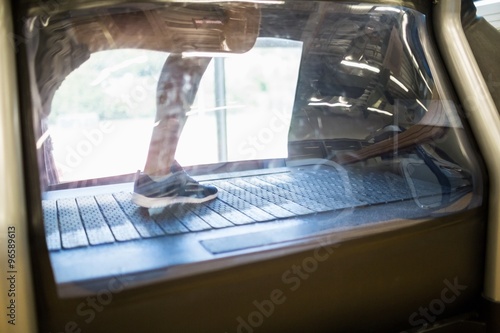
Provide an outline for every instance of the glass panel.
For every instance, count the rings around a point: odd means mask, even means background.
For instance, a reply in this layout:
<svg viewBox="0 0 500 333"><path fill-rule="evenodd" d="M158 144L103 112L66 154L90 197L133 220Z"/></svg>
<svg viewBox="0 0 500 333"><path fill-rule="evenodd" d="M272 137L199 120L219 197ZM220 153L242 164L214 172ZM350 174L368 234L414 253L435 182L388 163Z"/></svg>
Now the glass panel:
<svg viewBox="0 0 500 333"><path fill-rule="evenodd" d="M426 16L407 8L360 4L294 1L268 4L236 3L130 4L75 10L49 18L33 17L32 26L40 22L39 43L29 49L32 103L39 162L47 242L52 255L56 279L61 282L102 276L118 271L140 271L221 257L271 247L324 231L392 220L406 220L439 216L474 208L482 203L482 176L473 150L427 29ZM66 254L76 249L117 243L121 246L137 246L138 260L113 260L120 256L112 247L108 256L84 257L96 268L85 278L67 270ZM176 245L176 255L152 260L149 251L167 253Z"/></svg>

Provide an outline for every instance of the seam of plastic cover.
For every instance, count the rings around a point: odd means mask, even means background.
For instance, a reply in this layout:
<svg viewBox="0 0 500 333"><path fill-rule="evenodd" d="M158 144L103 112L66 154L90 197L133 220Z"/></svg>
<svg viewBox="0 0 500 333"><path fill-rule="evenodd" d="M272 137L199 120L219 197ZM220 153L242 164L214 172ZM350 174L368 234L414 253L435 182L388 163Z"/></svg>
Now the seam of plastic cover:
<svg viewBox="0 0 500 333"><path fill-rule="evenodd" d="M104 0L76 0L72 1L64 0L48 0L42 2L38 0L20 0L19 5L26 8L29 16L35 16L40 15L44 17L48 17L70 10L88 9L112 6L129 5L140 5L182 2L207 3L228 2L233 0L193 0L189 1L171 0ZM432 2L428 0L365 0L361 3L394 6L399 6L417 10L425 14L429 12ZM276 0L243 0L239 2L256 3L268 3L272 4ZM329 0L332 2L351 2L348 0ZM292 2L295 0L288 0Z"/></svg>

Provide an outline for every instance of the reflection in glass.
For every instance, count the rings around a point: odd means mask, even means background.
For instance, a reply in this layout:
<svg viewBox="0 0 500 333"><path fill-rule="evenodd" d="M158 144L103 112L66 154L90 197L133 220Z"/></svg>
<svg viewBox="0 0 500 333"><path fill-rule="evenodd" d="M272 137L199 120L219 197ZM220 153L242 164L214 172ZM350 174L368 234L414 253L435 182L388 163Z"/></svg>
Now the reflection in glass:
<svg viewBox="0 0 500 333"><path fill-rule="evenodd" d="M125 230L119 241L165 236L180 240L183 234L233 230L244 233L293 226L290 234L277 232L272 244L287 240L285 235L303 235L382 221L420 218L468 210L481 204L482 182L477 162L452 97L440 76L441 67L426 29L426 16L406 8L374 5L295 1L279 3L208 3L123 6L81 9L78 15L55 15L39 34L40 42L30 48L33 110L48 243L52 251L117 242L117 230ZM218 187L217 199L198 205L179 205L162 209L142 210L130 201L133 174L144 166L152 130L160 123L155 117L162 94L180 86L164 84L160 90L161 73L167 77L176 75L190 87L181 86L174 114L186 115L186 126L182 132L175 157L196 180ZM210 242L195 245L215 255L226 255L235 249ZM262 236L247 241L230 243L242 250L262 246ZM88 233L93 227L107 230L115 236L103 239ZM193 260L179 254L179 263ZM198 68L183 65L199 61Z"/></svg>

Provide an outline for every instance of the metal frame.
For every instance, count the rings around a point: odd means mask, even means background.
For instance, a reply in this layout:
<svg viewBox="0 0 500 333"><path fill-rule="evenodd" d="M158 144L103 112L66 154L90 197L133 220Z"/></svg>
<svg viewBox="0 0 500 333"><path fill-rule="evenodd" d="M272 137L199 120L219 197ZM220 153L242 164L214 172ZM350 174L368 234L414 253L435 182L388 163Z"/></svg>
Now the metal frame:
<svg viewBox="0 0 500 333"><path fill-rule="evenodd" d="M500 302L500 242L499 238L500 228L500 207L498 203L500 192L500 145L500 116L474 57L463 30L461 20L461 1L455 0L440 0L435 5L434 28L436 32L439 46L452 80L467 114L467 116L485 161L489 174L489 203L487 238L486 263L484 296L492 301Z"/></svg>
<svg viewBox="0 0 500 333"><path fill-rule="evenodd" d="M0 332L10 332L29 333L36 332L37 327L29 250L28 231L24 187L24 176L22 164L17 85L13 25L11 8L9 0L0 0L0 48L2 52L0 56L0 81L3 87L0 91L0 177L2 184L0 188L0 239L2 246L0 250L0 291L0 305L3 314L0 323ZM15 303L15 322L7 322L14 319L5 316L6 309L13 302ZM10 250L15 250L15 262L9 262L8 244L12 245ZM6 279L12 276L12 282Z"/></svg>

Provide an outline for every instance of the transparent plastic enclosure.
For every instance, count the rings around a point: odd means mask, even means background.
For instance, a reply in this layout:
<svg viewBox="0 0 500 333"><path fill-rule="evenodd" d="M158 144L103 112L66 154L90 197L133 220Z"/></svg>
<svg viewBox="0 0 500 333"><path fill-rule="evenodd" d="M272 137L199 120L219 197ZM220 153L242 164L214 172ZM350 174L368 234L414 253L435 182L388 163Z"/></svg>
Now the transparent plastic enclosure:
<svg viewBox="0 0 500 333"><path fill-rule="evenodd" d="M33 37L28 49L31 93L47 244L52 253L140 240L174 238L193 233L236 232L240 228L247 230L272 230L284 226L296 226L298 231L287 235L301 238L302 231L311 233L391 220L411 220L451 214L482 205L482 178L476 154L450 90L424 15L404 7L330 2L274 2L143 3L109 4L65 9L51 15L34 16L28 21ZM211 184L219 190L215 199L199 204L179 204L153 209L140 208L131 201L137 171L144 171L147 160L154 154L171 154L190 176L202 184ZM201 246L213 255L224 255L243 246L202 239ZM155 140L154 130L160 125L169 140ZM280 238L267 243L251 244L246 248L281 242Z"/></svg>

